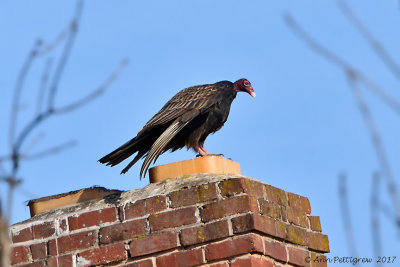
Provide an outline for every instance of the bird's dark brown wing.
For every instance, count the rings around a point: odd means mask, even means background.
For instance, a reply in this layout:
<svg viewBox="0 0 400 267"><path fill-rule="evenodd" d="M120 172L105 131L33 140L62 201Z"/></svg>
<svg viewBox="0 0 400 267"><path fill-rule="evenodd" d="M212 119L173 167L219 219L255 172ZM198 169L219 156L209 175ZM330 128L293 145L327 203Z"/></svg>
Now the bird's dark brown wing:
<svg viewBox="0 0 400 267"><path fill-rule="evenodd" d="M222 99L226 91L231 90L232 83L228 82L219 82L219 83L194 86L184 89L179 92L166 103L157 114L154 115L143 127L138 134L138 136L154 127L154 126L161 125L174 120L178 118L187 112L195 109L196 110L202 111L208 108Z"/></svg>

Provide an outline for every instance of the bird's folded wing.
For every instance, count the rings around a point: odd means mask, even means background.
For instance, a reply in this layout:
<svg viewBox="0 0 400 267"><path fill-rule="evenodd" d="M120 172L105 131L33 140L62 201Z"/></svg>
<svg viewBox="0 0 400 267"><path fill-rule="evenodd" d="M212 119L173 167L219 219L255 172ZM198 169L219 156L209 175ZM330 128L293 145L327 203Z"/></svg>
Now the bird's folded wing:
<svg viewBox="0 0 400 267"><path fill-rule="evenodd" d="M223 92L221 90L221 86L214 84L209 85L195 86L187 88L179 92L161 108L161 110L150 119L140 131L138 134L138 136L157 125L161 125L174 120L191 110L199 110L200 112L208 108L217 102L220 101L223 96Z"/></svg>
<svg viewBox="0 0 400 267"><path fill-rule="evenodd" d="M146 175L146 173L152 161L155 162L159 156L163 151L167 145L185 126L199 114L199 110L193 110L189 111L179 118L176 119L158 138L151 147L151 148L144 161L141 168L140 175L141 177Z"/></svg>

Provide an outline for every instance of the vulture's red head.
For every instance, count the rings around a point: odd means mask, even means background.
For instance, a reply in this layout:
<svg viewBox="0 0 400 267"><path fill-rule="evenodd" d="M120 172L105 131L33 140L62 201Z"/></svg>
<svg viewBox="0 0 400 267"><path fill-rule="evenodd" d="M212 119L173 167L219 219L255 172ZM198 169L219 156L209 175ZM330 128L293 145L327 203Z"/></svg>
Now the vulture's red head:
<svg viewBox="0 0 400 267"><path fill-rule="evenodd" d="M243 78L238 80L234 83L234 90L237 92L246 92L252 96L253 98L257 95L256 94L251 84L248 80Z"/></svg>

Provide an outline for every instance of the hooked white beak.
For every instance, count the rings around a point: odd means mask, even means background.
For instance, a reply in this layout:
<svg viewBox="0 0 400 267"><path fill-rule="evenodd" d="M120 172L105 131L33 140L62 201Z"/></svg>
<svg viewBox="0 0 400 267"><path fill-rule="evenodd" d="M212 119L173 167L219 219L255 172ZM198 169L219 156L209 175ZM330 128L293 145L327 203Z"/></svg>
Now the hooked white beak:
<svg viewBox="0 0 400 267"><path fill-rule="evenodd" d="M250 94L254 99L256 97L256 93L255 92L251 92Z"/></svg>

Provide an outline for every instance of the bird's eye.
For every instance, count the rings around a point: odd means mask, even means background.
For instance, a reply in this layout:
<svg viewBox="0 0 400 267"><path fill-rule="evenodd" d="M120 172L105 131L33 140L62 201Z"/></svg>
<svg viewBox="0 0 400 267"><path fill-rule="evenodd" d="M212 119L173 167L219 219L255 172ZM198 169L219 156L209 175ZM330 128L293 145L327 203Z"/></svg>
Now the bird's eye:
<svg viewBox="0 0 400 267"><path fill-rule="evenodd" d="M249 86L251 84L247 81L245 81L244 84L245 86Z"/></svg>

